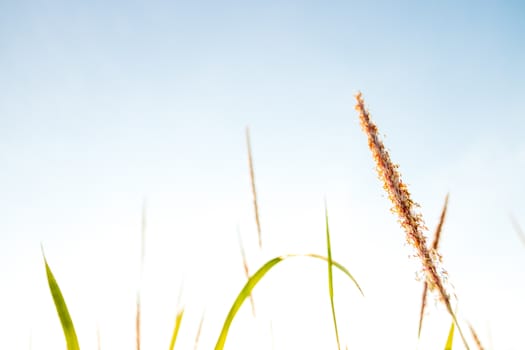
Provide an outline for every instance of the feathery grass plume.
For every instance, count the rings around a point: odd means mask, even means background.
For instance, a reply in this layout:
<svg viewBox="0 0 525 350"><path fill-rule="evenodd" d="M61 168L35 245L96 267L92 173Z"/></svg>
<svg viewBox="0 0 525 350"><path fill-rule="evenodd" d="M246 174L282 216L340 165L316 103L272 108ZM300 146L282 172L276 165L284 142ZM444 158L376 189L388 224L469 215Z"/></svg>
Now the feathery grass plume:
<svg viewBox="0 0 525 350"><path fill-rule="evenodd" d="M523 244L524 246L525 244L525 233L521 227L518 222L512 214L509 214L510 219L514 229L520 240Z"/></svg>
<svg viewBox="0 0 525 350"><path fill-rule="evenodd" d="M376 169L390 200L394 206L390 210L398 216L398 221L405 232L407 243L414 248L415 253L421 261L428 287L432 291L436 291L447 310L453 318L466 348L469 349L468 345L459 325L451 304L451 299L445 288L444 279L446 271L439 269L440 255L428 248L424 233L427 229L425 225L421 214L417 212L418 204L412 200L406 185L402 180L397 165L393 163L379 135L376 125L371 121L369 113L365 106L362 95L359 91L355 96L357 102L355 108L359 113L360 124L368 139L368 144L376 164Z"/></svg>
<svg viewBox="0 0 525 350"><path fill-rule="evenodd" d="M257 193L255 183L255 179L253 163L252 151L251 147L249 127L246 127L246 139L248 155L248 159L251 185L253 200L254 209L256 225L257 227L259 248L262 248L262 237L260 221L259 217L259 213L257 197Z"/></svg>
<svg viewBox="0 0 525 350"><path fill-rule="evenodd" d="M144 198L142 207L141 230L141 251L140 260L139 283L136 298L136 315L135 319L136 333L136 349L140 350L141 346L141 287L142 283L144 266L145 248L146 221L146 212L147 202Z"/></svg>
<svg viewBox="0 0 525 350"><path fill-rule="evenodd" d="M237 228L238 238L241 254L243 262L243 268L245 273L245 277L248 279L250 278L250 274L249 267L246 254L243 243L241 234L239 228ZM252 310L252 314L254 318L256 317L255 302L252 294L249 295Z"/></svg>
<svg viewBox="0 0 525 350"><path fill-rule="evenodd" d="M447 194L445 198L445 202L441 213L439 222L436 228L434 235L434 239L431 246L431 249L436 252L438 248L441 235L442 228L445 220L448 204L449 194ZM423 289L421 306L419 322L418 334L418 338L420 338L426 303L427 294L428 290L428 286L426 280L424 282Z"/></svg>
<svg viewBox="0 0 525 350"><path fill-rule="evenodd" d="M478 350L482 350L484 349L478 336L471 324L469 322L469 327L470 331L475 343Z"/></svg>

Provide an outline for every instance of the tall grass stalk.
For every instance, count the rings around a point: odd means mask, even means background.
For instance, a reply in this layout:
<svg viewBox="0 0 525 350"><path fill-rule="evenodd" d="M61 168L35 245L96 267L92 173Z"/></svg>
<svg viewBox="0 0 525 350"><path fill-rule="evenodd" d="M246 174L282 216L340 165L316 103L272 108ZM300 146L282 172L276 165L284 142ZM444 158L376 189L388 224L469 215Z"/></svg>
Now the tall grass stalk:
<svg viewBox="0 0 525 350"><path fill-rule="evenodd" d="M468 343L462 332L451 304L451 299L445 288L443 276L446 272L438 267L441 258L438 253L428 248L425 234L426 228L421 214L417 212L418 204L412 200L406 185L402 181L397 165L393 163L379 135L376 125L371 121L369 113L365 106L361 92L355 95L357 102L355 108L358 112L361 126L368 139L368 144L376 164L376 169L390 200L393 205L391 211L398 216L398 221L405 232L407 243L414 248L415 253L420 259L429 289L438 292L440 299L454 320L465 347L469 349Z"/></svg>

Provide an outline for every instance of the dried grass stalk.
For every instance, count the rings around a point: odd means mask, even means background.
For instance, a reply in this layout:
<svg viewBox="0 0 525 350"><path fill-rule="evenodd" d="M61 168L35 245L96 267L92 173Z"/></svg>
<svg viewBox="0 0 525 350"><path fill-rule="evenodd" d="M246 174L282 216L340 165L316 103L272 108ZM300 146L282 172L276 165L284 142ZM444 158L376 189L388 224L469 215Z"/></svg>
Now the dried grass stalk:
<svg viewBox="0 0 525 350"><path fill-rule="evenodd" d="M251 187L252 191L253 201L255 215L255 219L257 228L259 248L262 248L262 238L260 221L259 217L259 213L257 197L257 193L255 183L255 179L253 163L252 153L249 128L247 126L246 131L246 139L248 154L248 159L250 175Z"/></svg>
<svg viewBox="0 0 525 350"><path fill-rule="evenodd" d="M478 336L471 324L469 324L469 327L470 331L475 343L478 350L482 350L484 349Z"/></svg>

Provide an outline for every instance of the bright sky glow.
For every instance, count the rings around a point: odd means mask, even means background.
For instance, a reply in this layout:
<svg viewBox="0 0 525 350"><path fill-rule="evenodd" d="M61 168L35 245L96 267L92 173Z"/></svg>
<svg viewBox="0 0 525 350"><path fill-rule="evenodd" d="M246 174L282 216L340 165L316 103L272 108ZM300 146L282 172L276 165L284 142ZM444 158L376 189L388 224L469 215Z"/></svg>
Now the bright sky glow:
<svg viewBox="0 0 525 350"><path fill-rule="evenodd" d="M96 348L96 330L99 325L103 349L134 349L134 305L139 272L141 203L147 197L147 231L143 294L143 350L168 348L181 284L187 312L178 348L190 350L202 311L206 314L200 349L212 349L229 308L245 280L237 236L241 232L252 271L269 258L283 253L325 253L324 197L328 203L334 258L348 267L364 289L364 299L341 273L334 272L336 301L341 337L349 349L416 349L421 285L413 279L418 264L408 259L403 234L391 213L358 122L353 95L360 89L374 119L431 231L435 227L447 191L451 197L441 244L445 264L459 298L461 318L472 323L489 350L524 349L525 250L509 220L509 211L525 226L525 20L525 7L521 1L455 2L253 1L1 1L0 5L0 240L0 347L4 349L64 349L62 332L46 282L40 242L68 303L83 349ZM271 349L269 324L272 319L275 349L336 349L324 263L299 259L286 262L269 274L254 294L259 317L254 322L247 304L233 325L226 349ZM419 349L443 349L450 322L443 308L430 305ZM243 128L250 125L265 252L258 252ZM458 336L454 346L462 349Z"/></svg>

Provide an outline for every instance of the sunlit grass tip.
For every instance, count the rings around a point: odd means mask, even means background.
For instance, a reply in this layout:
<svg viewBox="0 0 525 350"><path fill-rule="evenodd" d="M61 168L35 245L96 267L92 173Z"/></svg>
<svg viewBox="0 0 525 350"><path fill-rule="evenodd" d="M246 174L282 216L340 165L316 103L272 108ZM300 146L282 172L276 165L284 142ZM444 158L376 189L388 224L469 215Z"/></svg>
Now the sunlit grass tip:
<svg viewBox="0 0 525 350"><path fill-rule="evenodd" d="M43 245L41 245L42 254L44 259L45 266L48 284L62 327L64 335L66 340L67 350L80 350L77 336L74 325L64 298L59 286L49 265L45 256Z"/></svg>

